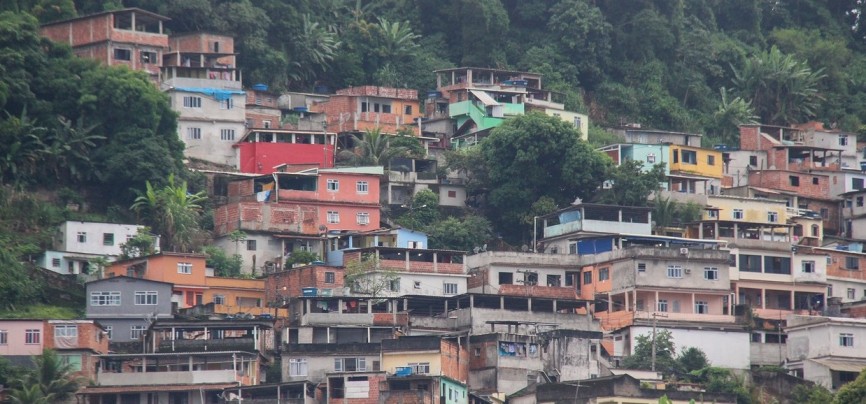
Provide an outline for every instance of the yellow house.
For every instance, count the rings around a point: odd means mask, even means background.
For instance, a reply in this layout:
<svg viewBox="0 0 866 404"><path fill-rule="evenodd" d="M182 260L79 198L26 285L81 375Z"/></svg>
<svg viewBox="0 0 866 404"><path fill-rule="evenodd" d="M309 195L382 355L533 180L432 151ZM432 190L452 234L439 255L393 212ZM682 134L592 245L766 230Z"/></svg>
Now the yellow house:
<svg viewBox="0 0 866 404"><path fill-rule="evenodd" d="M468 378L468 352L465 344L435 336L405 336L395 339L382 340L382 356L381 369L389 374L445 376L451 379L465 383Z"/></svg>
<svg viewBox="0 0 866 404"><path fill-rule="evenodd" d="M566 122L574 125L581 133L581 139L588 142L588 134L589 120L588 115L570 111L550 108L545 108L544 113L549 116L557 117Z"/></svg>
<svg viewBox="0 0 866 404"><path fill-rule="evenodd" d="M689 146L671 144L669 148L670 152L670 171L712 178L721 179L723 175L723 168L722 153L715 150Z"/></svg>
<svg viewBox="0 0 866 404"><path fill-rule="evenodd" d="M716 209L704 210L702 220L736 221L750 223L775 225L788 223L789 216L787 207L784 201L764 199L760 199L731 196L707 196L707 204Z"/></svg>
<svg viewBox="0 0 866 404"><path fill-rule="evenodd" d="M267 314L285 316L287 311L280 309L278 313L275 308L269 308L265 298L265 279L245 279L218 277L205 277L204 303L214 303L214 313L223 314L247 314L256 315Z"/></svg>

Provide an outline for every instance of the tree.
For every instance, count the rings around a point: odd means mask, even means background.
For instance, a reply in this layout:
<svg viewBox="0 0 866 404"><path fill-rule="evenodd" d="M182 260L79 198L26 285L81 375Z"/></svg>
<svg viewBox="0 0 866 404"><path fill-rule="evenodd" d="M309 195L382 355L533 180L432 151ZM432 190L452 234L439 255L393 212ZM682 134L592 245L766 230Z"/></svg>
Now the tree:
<svg viewBox="0 0 866 404"><path fill-rule="evenodd" d="M308 251L293 251L286 260L284 268L288 269L292 267L297 264L303 264L305 265L321 259L318 254Z"/></svg>
<svg viewBox="0 0 866 404"><path fill-rule="evenodd" d="M655 334L656 352L656 360L655 369L666 374L677 374L680 370L679 365L675 358L676 352L671 332L662 328ZM632 350L632 354L622 360L622 368L648 370L652 369L652 350L653 342L652 333L636 336L636 345Z"/></svg>
<svg viewBox="0 0 866 404"><path fill-rule="evenodd" d="M789 55L785 55L774 45L769 51L760 53L746 60L741 69L734 71L734 85L739 95L748 100L763 123L790 125L814 116L819 103L823 98L818 92L818 83L824 76L821 70L814 71L804 62L800 61Z"/></svg>
<svg viewBox="0 0 866 404"><path fill-rule="evenodd" d="M801 384L796 386L791 393L791 396L793 402L805 404L821 404L832 403L834 399L834 395L826 388L818 384L808 387L805 385Z"/></svg>
<svg viewBox="0 0 866 404"><path fill-rule="evenodd" d="M559 206L566 206L577 197L588 199L601 184L611 162L609 158L593 149L580 139L580 134L574 127L558 118L536 113L510 118L483 140L480 146L480 167L472 168L483 172L482 186L486 194L486 215L505 239L511 242L519 242L530 233L529 228L523 221L524 215L538 199L545 195L550 198Z"/></svg>
<svg viewBox="0 0 866 404"><path fill-rule="evenodd" d="M426 227L440 220L439 207L439 196L427 188L416 193L408 204L402 206L407 210L395 219L395 223L403 227L416 230L422 230Z"/></svg>
<svg viewBox="0 0 866 404"><path fill-rule="evenodd" d="M206 195L202 192L193 194L189 193L187 182L183 181L176 185L173 174L168 178L168 184L158 190L147 180L145 192L135 199L131 209L141 216L152 228L162 236L162 248L169 251L188 252L193 250L195 241L201 231L199 227L198 220L202 208L200 204L206 200Z"/></svg>
<svg viewBox="0 0 866 404"><path fill-rule="evenodd" d="M428 236L429 244L429 248L440 249L446 249L462 251L471 251L476 247L480 247L486 244L492 239L493 235L491 223L482 216L472 215L468 215L462 218L450 217L432 224L424 229Z"/></svg>
<svg viewBox="0 0 866 404"><path fill-rule="evenodd" d="M365 131L361 139L353 133L350 137L354 146L353 150L344 150L340 152L338 156L341 160L346 161L355 166L387 166L392 158L405 155L408 150L404 147L400 146L391 146L389 136L381 133L379 128Z"/></svg>
<svg viewBox="0 0 866 404"><path fill-rule="evenodd" d="M227 277L237 277L241 275L242 257L238 254L233 254L232 256L228 256L224 250L215 246L206 246L203 252L207 255L206 264L209 267L213 268L216 276Z"/></svg>
<svg viewBox="0 0 866 404"><path fill-rule="evenodd" d="M151 255L155 253L155 237L150 234L150 227L143 227L138 229L136 235L120 245L121 252L120 257L122 259L137 258Z"/></svg>
<svg viewBox="0 0 866 404"><path fill-rule="evenodd" d="M392 288L392 281L399 279L396 270L381 267L378 257L374 255L363 256L360 260L353 260L348 262L345 266L344 284L351 288L352 292L373 297L380 297L386 295Z"/></svg>
<svg viewBox="0 0 866 404"><path fill-rule="evenodd" d="M757 123L757 118L750 102L738 96L730 99L726 88L722 87L720 90L721 100L716 111L713 112L709 129L711 134L723 144L730 146L739 146L739 126L745 124L750 124Z"/></svg>
<svg viewBox="0 0 866 404"><path fill-rule="evenodd" d="M677 358L677 361L681 369L686 373L706 368L710 365L710 363L705 353L700 349L693 347L689 347L682 350Z"/></svg>
<svg viewBox="0 0 866 404"><path fill-rule="evenodd" d="M838 404L859 403L866 402L866 370L860 372L859 376L855 380L844 385L838 390L833 400L833 404Z"/></svg>
<svg viewBox="0 0 866 404"><path fill-rule="evenodd" d="M14 390L10 396L13 402L28 403L47 403L62 402L72 397L82 384L82 380L72 374L72 365L63 362L59 355L53 350L45 349L41 355L33 359L35 368L24 376L20 383L20 388Z"/></svg>
<svg viewBox="0 0 866 404"><path fill-rule="evenodd" d="M646 206L648 202L648 196L661 188L661 182L666 179L664 163L654 164L650 170L644 170L644 163L636 160L626 160L619 165L611 168L608 172L607 178L611 183L611 187L596 193L596 202L625 206Z"/></svg>

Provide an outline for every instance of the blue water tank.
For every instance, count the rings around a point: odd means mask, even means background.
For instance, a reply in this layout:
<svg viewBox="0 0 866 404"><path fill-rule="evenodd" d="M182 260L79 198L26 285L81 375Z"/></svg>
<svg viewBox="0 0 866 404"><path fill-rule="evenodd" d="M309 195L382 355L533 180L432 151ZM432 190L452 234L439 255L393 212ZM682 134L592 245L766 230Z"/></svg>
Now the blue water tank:
<svg viewBox="0 0 866 404"><path fill-rule="evenodd" d="M302 296L307 297L316 297L317 295L317 288L302 288Z"/></svg>
<svg viewBox="0 0 866 404"><path fill-rule="evenodd" d="M252 85L252 89L256 91L267 91L268 89L268 85L260 83Z"/></svg>

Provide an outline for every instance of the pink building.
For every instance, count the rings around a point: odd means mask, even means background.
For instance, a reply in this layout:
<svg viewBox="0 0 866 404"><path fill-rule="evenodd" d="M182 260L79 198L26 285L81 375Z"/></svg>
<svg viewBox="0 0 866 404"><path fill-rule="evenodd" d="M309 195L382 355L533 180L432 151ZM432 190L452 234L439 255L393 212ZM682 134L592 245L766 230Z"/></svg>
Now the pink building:
<svg viewBox="0 0 866 404"><path fill-rule="evenodd" d="M31 357L41 355L44 349L54 349L64 362L70 364L73 371L86 378L93 379L97 370L97 355L108 353L109 340L105 328L95 321L91 320L65 320L8 319L0 321L0 356L12 359L17 363L29 363Z"/></svg>

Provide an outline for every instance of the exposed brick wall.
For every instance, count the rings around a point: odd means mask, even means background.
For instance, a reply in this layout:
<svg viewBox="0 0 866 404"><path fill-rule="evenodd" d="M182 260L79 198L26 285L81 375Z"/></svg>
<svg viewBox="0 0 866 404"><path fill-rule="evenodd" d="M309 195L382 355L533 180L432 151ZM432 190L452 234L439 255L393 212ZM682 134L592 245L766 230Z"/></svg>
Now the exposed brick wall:
<svg viewBox="0 0 866 404"><path fill-rule="evenodd" d="M442 339L440 343L441 361L441 371L443 375L458 381L468 382L469 358L469 351L465 343L458 345L456 341L450 340Z"/></svg>
<svg viewBox="0 0 866 404"><path fill-rule="evenodd" d="M853 254L842 251L820 250L814 250L815 253L820 254L825 254L830 256L830 260L827 264L827 275L830 276L858 280L866 280L866 257L863 257L862 254ZM852 257L858 261L859 270L852 270L846 269L846 257Z"/></svg>
<svg viewBox="0 0 866 404"><path fill-rule="evenodd" d="M409 318L407 313L397 313L396 315L392 313L373 313L373 325L378 326L407 326Z"/></svg>
<svg viewBox="0 0 866 404"><path fill-rule="evenodd" d="M394 98L408 100L418 100L418 95L417 90L412 89L371 86L358 86L337 90L336 95L370 96L388 98Z"/></svg>
<svg viewBox="0 0 866 404"><path fill-rule="evenodd" d="M213 46L214 42L219 42L219 54L234 53L234 38L230 36L212 34L208 33L193 33L173 36L169 37L169 45L172 52L191 53L216 53ZM228 64L236 67L235 56L232 55L219 58L219 63Z"/></svg>
<svg viewBox="0 0 866 404"><path fill-rule="evenodd" d="M265 290L269 297L298 297L302 295L302 288L314 287L320 289L330 288L333 289L340 289L344 288L344 269L342 268L315 265L307 266L289 269L274 273L268 275L265 281ZM326 283L326 272L334 272L334 283ZM283 287L286 288L284 293Z"/></svg>
<svg viewBox="0 0 866 404"><path fill-rule="evenodd" d="M319 223L318 210L315 206L289 203L278 203L238 202L224 205L214 209L214 232L217 236L226 234L239 228L240 223L240 230L254 231L287 232L310 234L318 234L318 227Z"/></svg>
<svg viewBox="0 0 866 404"><path fill-rule="evenodd" d="M578 297L575 289L567 287L533 286L522 285L499 285L499 295L523 296L564 299L575 299Z"/></svg>
<svg viewBox="0 0 866 404"><path fill-rule="evenodd" d="M483 341L481 342L473 342L469 348L469 368L473 370L483 369L495 365L498 358L494 356L492 358L487 354L497 355L498 351L498 345L497 341ZM477 348L479 354L478 356L474 355Z"/></svg>
<svg viewBox="0 0 866 404"><path fill-rule="evenodd" d="M467 288L471 290L477 288L483 288L483 286L488 284L489 274L489 269L483 269L470 272L470 276L467 280Z"/></svg>
<svg viewBox="0 0 866 404"><path fill-rule="evenodd" d="M808 197L825 199L829 198L829 177L826 175L819 175L801 172L777 170L762 170L749 172L749 185L787 191L795 192L802 196ZM797 177L799 180L799 186L791 185L790 177ZM812 183L814 179L817 179L817 184Z"/></svg>
<svg viewBox="0 0 866 404"><path fill-rule="evenodd" d="M227 187L228 191L228 196L231 197L246 196L254 194L254 180L244 180L242 181L235 181L229 182Z"/></svg>

